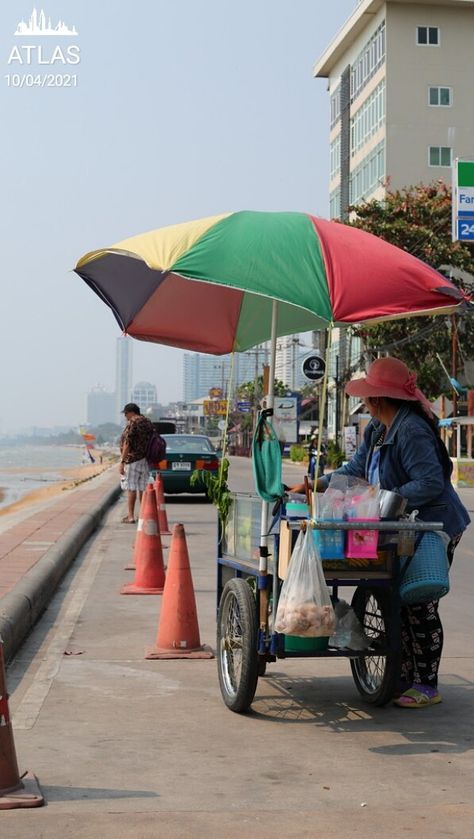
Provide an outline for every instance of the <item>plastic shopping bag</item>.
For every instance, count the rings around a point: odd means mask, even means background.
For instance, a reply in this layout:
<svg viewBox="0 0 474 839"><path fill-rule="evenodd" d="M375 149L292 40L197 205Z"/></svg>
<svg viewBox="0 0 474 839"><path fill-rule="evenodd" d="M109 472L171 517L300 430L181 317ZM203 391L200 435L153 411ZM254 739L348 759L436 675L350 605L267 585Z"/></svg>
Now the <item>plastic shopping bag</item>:
<svg viewBox="0 0 474 839"><path fill-rule="evenodd" d="M335 606L335 612L337 621L335 634L331 641L331 646L340 649L362 650L367 649L370 645L370 640L365 634L358 618L351 606L345 600L338 600Z"/></svg>
<svg viewBox="0 0 474 839"><path fill-rule="evenodd" d="M307 528L305 532L301 531L293 551L287 575L282 587L278 604L275 626L277 632L305 637L329 637L335 632L335 616L322 568L322 563L316 551L311 529Z"/></svg>

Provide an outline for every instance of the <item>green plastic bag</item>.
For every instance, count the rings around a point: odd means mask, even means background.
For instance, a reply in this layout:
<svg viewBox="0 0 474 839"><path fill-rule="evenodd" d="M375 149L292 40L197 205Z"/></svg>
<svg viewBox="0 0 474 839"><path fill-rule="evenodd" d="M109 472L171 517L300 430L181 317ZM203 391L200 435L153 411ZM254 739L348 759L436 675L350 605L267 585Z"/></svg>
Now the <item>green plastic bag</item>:
<svg viewBox="0 0 474 839"><path fill-rule="evenodd" d="M253 471L256 490L258 494L264 501L275 502L284 495L284 487L282 481L282 461L280 443L270 421L262 413L257 425L252 444L252 451Z"/></svg>

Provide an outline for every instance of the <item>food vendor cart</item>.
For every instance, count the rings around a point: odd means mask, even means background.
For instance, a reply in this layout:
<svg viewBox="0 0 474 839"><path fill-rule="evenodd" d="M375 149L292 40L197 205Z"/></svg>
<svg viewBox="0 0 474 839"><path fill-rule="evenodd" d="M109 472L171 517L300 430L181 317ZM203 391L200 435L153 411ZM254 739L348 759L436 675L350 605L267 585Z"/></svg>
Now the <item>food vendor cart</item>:
<svg viewBox="0 0 474 839"><path fill-rule="evenodd" d="M400 616L401 604L399 586L408 560L399 556L399 534L421 534L426 531L442 531L442 524L417 521L379 521L364 525L350 521L338 523L337 530L380 530L377 559L322 560L325 579L334 602L338 601L340 587L356 588L351 602L369 643L365 650L338 649L322 642L322 638L300 638L281 634L273 630L280 591L295 540L304 520L290 520L283 515L273 522L269 560L270 585L265 600L265 615L260 610L259 555L261 502L258 496L248 493L234 493L229 517L224 531L219 533L217 565L217 651L219 682L224 703L234 712L246 712L253 702L259 676L264 674L268 663L287 658L348 658L357 690L368 703L380 706L385 704L393 697L400 672ZM334 531L334 522L304 522L316 529ZM402 548L406 555L406 537Z"/></svg>

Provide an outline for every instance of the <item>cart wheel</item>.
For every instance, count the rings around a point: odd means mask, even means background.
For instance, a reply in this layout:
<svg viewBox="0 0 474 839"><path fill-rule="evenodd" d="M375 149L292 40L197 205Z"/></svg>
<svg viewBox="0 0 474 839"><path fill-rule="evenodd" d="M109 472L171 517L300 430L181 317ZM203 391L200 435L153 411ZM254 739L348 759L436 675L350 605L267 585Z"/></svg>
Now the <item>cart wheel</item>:
<svg viewBox="0 0 474 839"><path fill-rule="evenodd" d="M255 694L258 676L257 636L258 632L256 603L255 598L247 582L241 578L234 578L227 582L223 590L219 606L217 636L217 656L219 683L223 699L228 708L237 713L249 710Z"/></svg>
<svg viewBox="0 0 474 839"><path fill-rule="evenodd" d="M260 657L258 659L258 676L261 677L265 676L267 664L266 660Z"/></svg>
<svg viewBox="0 0 474 839"><path fill-rule="evenodd" d="M393 697L400 673L400 653L392 652L386 655L351 658L350 664L354 681L359 692L368 703L380 706L387 704ZM391 604L389 595L385 591L360 587L356 590L352 602L352 606L366 634L374 647L381 646L385 647L387 642L387 629L389 625Z"/></svg>

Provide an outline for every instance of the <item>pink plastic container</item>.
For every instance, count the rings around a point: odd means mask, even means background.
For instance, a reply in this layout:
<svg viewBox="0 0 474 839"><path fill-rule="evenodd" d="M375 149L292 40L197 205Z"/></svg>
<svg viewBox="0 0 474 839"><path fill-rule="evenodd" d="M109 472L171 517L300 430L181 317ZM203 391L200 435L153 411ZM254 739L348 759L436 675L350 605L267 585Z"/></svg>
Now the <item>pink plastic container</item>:
<svg viewBox="0 0 474 839"><path fill-rule="evenodd" d="M347 534L347 539L346 558L356 558L377 559L378 531L364 530L350 530ZM348 520L352 522L361 522L380 521L379 517L371 518L350 517Z"/></svg>

